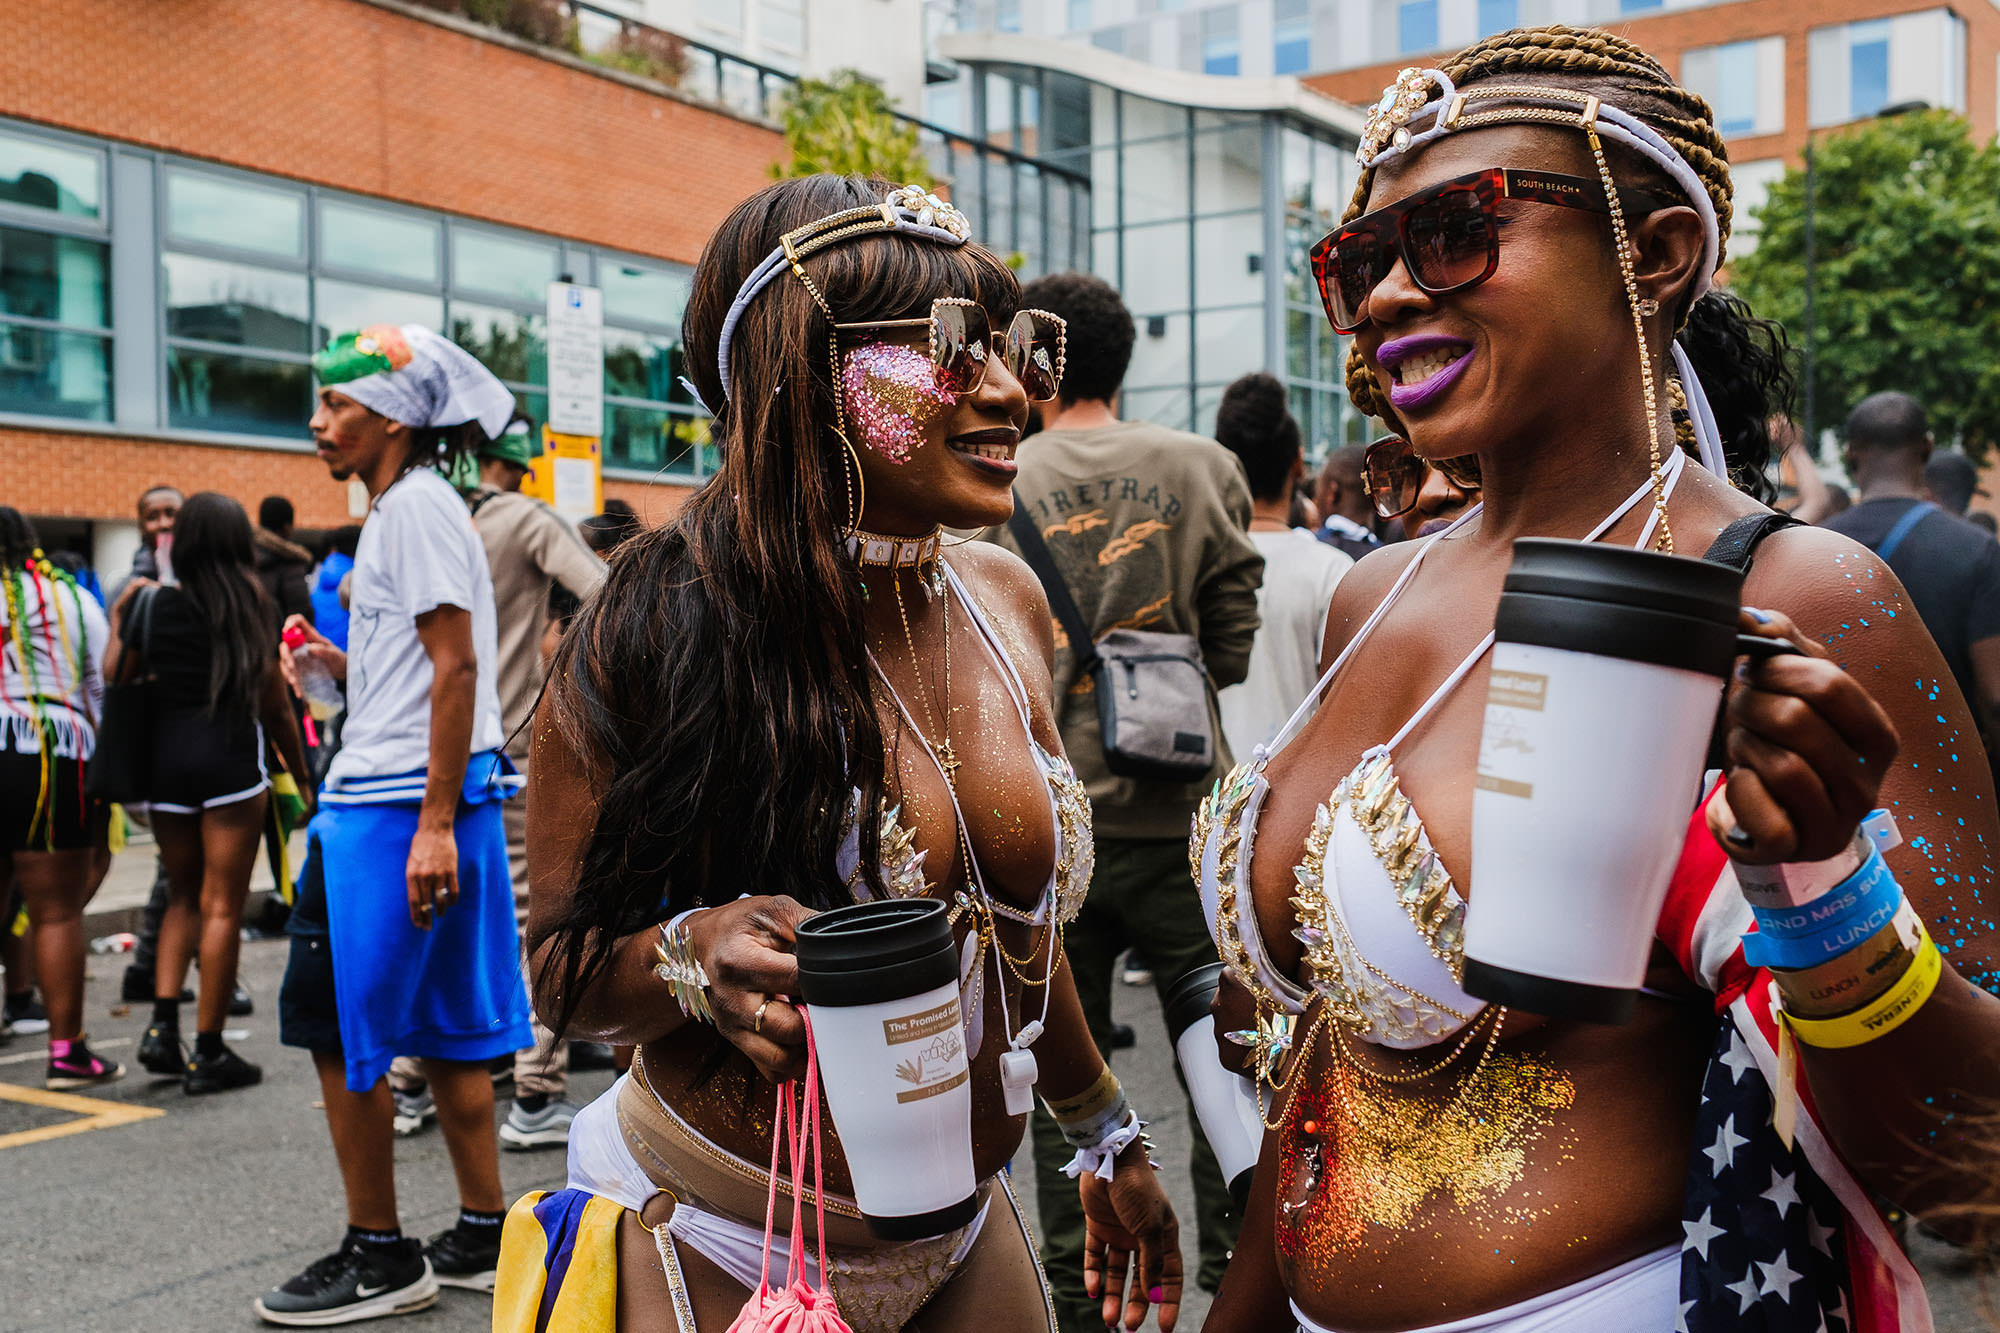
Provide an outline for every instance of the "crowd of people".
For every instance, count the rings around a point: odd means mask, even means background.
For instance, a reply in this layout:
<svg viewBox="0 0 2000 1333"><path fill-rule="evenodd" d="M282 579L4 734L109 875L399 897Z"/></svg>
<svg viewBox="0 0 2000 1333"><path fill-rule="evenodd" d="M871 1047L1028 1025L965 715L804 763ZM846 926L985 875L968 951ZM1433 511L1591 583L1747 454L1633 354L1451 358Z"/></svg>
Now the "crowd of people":
<svg viewBox="0 0 2000 1333"><path fill-rule="evenodd" d="M494 1292L496 1330L780 1328L785 1305L838 1313L831 1329L1175 1327L1188 1264L1219 1330L1375 1328L1470 1333L1929 1327L1923 1292L1877 1208L1891 1202L1967 1243L1992 1185L1979 1132L2000 1092L2000 977L1982 890L2000 834L1990 756L2000 735L2000 554L1971 461L1933 440L1921 403L1892 392L1862 400L1840 432L1854 495L1827 483L1787 417L1792 371L1783 333L1715 285L1730 231L1731 182L1710 109L1641 49L1599 30L1515 29L1399 79L1368 118L1353 205L1309 259L1359 407L1385 434L1330 448L1315 474L1281 380L1256 373L1227 386L1208 437L1120 416L1135 324L1112 286L1077 272L1020 282L949 203L919 188L825 175L775 183L733 209L702 255L683 321L688 384L711 411L721 472L658 527L617 506L577 526L520 491L540 449L512 394L468 352L422 326L371 325L320 351L311 435L330 476L368 492L361 526L303 534L288 500L146 490L132 570L104 595L0 505L0 878L26 915L5 958L10 1031L48 1034L47 1086L84 1089L124 1075L84 1035L84 915L127 820L150 828L158 876L124 998L153 1005L137 1063L199 1095L254 1085L263 1072L225 1045L249 883L262 848L288 903L280 1040L311 1054L348 1210L340 1245L254 1303L269 1323L320 1326L422 1310L447 1286ZM1534 1016L1469 993L1463 933L1494 617L1517 538L1531 535L1699 556L1743 574L1742 629L1778 646L1735 666L1703 789L1675 807L1578 820L1572 837L1616 841L1664 818L1681 847L1644 986L1623 1028ZM957 985L937 1051L964 1060L974 1206L927 1229L891 1234L859 1204L866 1163L832 1140L810 1191L816 1264L780 1216L779 1149L815 1141L769 1089L843 1078L804 1005L798 939L814 916L853 904L928 897L947 904ZM1119 972L1168 993L1219 957L1214 1060L1247 1082L1267 1131L1249 1192L1232 1194L1189 1098L1190 1156L1161 1161L1110 1065L1114 1049L1172 1035L1117 1031L1111 1001ZM428 1241L401 1232L394 1138L435 1123L449 1145L460 1215ZM566 1187L506 1198L500 1146L569 1148ZM1804 935L1749 887L1773 881L1827 893ZM568 1100L568 1070L595 1062L624 1072L586 1108ZM1038 1242L1007 1166L1032 1141ZM1192 1178L1189 1255L1159 1170ZM511 1065L514 1102L495 1106L495 1066Z"/></svg>

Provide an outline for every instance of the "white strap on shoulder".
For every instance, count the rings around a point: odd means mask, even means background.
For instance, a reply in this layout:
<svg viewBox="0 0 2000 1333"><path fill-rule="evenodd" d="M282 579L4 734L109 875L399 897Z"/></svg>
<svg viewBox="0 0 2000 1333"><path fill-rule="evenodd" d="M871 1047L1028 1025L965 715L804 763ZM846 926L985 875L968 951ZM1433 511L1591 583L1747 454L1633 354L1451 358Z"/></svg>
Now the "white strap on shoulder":
<svg viewBox="0 0 2000 1333"><path fill-rule="evenodd" d="M1364 623L1350 639L1284 725L1269 741L1257 747L1255 754L1260 761L1275 753L1291 740L1316 708L1325 691L1352 654L1380 622L1411 580L1435 543L1454 534L1483 511L1483 505L1475 505L1444 529L1431 537L1419 539L1423 544Z"/></svg>
<svg viewBox="0 0 2000 1333"><path fill-rule="evenodd" d="M1464 659L1389 741L1369 752L1393 751L1429 716L1495 644L1497 635L1490 630L1468 657ZM1582 540L1593 543L1654 491L1651 476ZM1687 456L1677 448L1663 469L1662 492L1669 498L1685 468ZM1644 549L1649 545L1660 518L1657 506L1650 515L1635 544L1635 549Z"/></svg>

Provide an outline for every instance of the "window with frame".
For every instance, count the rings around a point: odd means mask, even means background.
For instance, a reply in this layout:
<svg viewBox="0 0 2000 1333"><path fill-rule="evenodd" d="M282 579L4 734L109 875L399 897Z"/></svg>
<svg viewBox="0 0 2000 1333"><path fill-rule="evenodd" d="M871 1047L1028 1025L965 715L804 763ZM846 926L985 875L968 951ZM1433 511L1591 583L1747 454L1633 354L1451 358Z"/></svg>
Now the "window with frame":
<svg viewBox="0 0 2000 1333"><path fill-rule="evenodd" d="M1201 18L1202 72L1213 75L1235 75L1240 73L1240 41L1236 10L1231 6L1202 11Z"/></svg>
<svg viewBox="0 0 2000 1333"><path fill-rule="evenodd" d="M1398 53L1407 55L1434 50L1439 46L1439 11L1438 0L1402 0L1397 9Z"/></svg>
<svg viewBox="0 0 2000 1333"><path fill-rule="evenodd" d="M1520 26L1519 0L1478 0L1477 11L1478 34L1483 37L1510 30Z"/></svg>
<svg viewBox="0 0 2000 1333"><path fill-rule="evenodd" d="M1850 25L1849 68L1849 116L1856 119L1871 116L1889 104L1891 26L1886 20Z"/></svg>
<svg viewBox="0 0 2000 1333"><path fill-rule="evenodd" d="M108 232L106 228L107 159L105 152L66 140L0 131L0 411L82 420L111 419L111 354Z"/></svg>
<svg viewBox="0 0 2000 1333"><path fill-rule="evenodd" d="M1308 71L1311 58L1311 27L1307 0L1275 0L1273 14L1273 71L1278 74L1299 74Z"/></svg>
<svg viewBox="0 0 2000 1333"><path fill-rule="evenodd" d="M164 378L167 426L177 429L298 437L311 413L310 355L315 345L306 239L307 193L304 188L185 164L169 164L162 175L161 293L165 309Z"/></svg>

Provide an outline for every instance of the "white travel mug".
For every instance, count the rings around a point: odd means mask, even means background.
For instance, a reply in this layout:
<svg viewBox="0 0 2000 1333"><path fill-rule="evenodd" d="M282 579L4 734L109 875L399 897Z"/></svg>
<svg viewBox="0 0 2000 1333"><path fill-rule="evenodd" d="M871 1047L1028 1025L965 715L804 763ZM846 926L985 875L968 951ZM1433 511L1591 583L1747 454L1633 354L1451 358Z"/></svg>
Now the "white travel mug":
<svg viewBox="0 0 2000 1333"><path fill-rule="evenodd" d="M970 1222L978 1208L971 1139L971 1094L953 934L944 903L930 899L889 899L833 909L803 921L796 934L802 997L809 1010L827 1099L849 1167L857 1201L870 1230L887 1240L911 1240L937 1236Z"/></svg>
<svg viewBox="0 0 2000 1333"><path fill-rule="evenodd" d="M1216 1041L1212 1004L1223 974L1223 964L1216 962L1192 969L1175 982L1165 995L1164 1014L1186 1085L1202 1131L1213 1150L1238 1212L1244 1210L1260 1151L1264 1131L1255 1084L1222 1066Z"/></svg>
<svg viewBox="0 0 2000 1333"><path fill-rule="evenodd" d="M1787 643L1737 635L1742 575L1731 566L1593 543L1521 538L1501 594L1473 805L1472 875L1465 931L1464 989L1481 999L1551 1016L1622 1024L1636 1005L1663 903L1695 803L1726 680L1737 654L1793 651Z"/></svg>

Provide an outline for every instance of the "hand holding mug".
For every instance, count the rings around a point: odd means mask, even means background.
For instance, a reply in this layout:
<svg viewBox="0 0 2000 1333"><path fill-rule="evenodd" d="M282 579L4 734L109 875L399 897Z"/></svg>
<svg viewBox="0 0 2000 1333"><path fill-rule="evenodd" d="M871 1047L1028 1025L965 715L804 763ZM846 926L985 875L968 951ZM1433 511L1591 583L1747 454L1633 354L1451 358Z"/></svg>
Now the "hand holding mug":
<svg viewBox="0 0 2000 1333"><path fill-rule="evenodd" d="M1750 864L1818 861L1837 854L1852 839L1861 819L1876 805L1878 790L1899 748L1899 738L1887 714L1854 678L1832 661L1823 645L1805 636L1784 614L1745 608L1741 623L1744 633L1786 640L1799 650L1796 654L1740 658L1726 698L1725 743L1730 768L1725 796L1710 805L1709 827L1732 858Z"/></svg>
<svg viewBox="0 0 2000 1333"><path fill-rule="evenodd" d="M693 915L686 923L690 946L710 981L708 992L717 1030L748 1057L772 1083L804 1076L806 1032L802 1018L786 997L800 994L794 929L814 913L788 896L746 897Z"/></svg>

